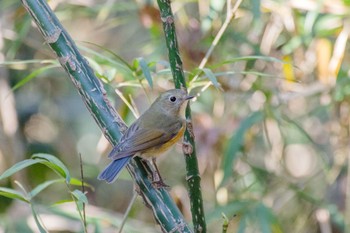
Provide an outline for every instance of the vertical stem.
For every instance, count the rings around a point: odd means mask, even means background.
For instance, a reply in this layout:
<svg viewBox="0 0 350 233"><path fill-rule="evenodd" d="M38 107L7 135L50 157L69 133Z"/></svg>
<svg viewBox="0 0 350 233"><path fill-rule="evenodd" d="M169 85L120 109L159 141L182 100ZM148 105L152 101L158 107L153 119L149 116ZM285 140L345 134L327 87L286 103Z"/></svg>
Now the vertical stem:
<svg viewBox="0 0 350 233"><path fill-rule="evenodd" d="M206 226L200 183L201 180L198 169L198 164L196 154L194 138L191 116L191 110L189 104L186 109L186 118L188 125L184 135L183 150L185 156L187 173L186 177L191 205L192 219L194 227L194 232L206 232ZM186 85L182 62L179 51L174 21L174 17L171 9L170 0L157 0L160 9L161 19L163 25L163 29L165 34L168 51L169 60L174 81L176 88L186 88Z"/></svg>
<svg viewBox="0 0 350 233"><path fill-rule="evenodd" d="M349 170L350 166L350 147L348 147L348 160L347 158L348 165L348 169L346 183L346 189L345 196L346 194L345 203L345 231L343 232L348 232L350 229L350 174ZM349 122L349 128L350 126L350 120Z"/></svg>

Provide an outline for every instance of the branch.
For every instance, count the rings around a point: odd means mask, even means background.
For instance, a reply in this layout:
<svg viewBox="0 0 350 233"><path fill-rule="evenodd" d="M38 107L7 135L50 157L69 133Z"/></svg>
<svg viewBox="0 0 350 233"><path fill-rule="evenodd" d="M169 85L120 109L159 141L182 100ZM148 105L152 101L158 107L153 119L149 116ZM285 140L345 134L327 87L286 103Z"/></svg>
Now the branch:
<svg viewBox="0 0 350 233"><path fill-rule="evenodd" d="M57 18L47 4L45 0L22 0L23 5L30 14L37 25L47 43L56 55L62 66L69 75L71 79L81 96L88 109L105 136L112 145L116 145L122 134L127 128L124 122L111 105L101 82L96 76L84 57L79 52L74 42L62 26ZM139 194L143 197L145 204L153 210L154 217L164 232L191 232L181 213L165 189L155 189L147 178L147 172L141 163L139 158L134 158L129 164L127 168L138 186Z"/></svg>
<svg viewBox="0 0 350 233"><path fill-rule="evenodd" d="M201 180L198 169L198 164L196 154L194 138L191 115L191 110L189 105L187 105L186 112L187 128L184 135L183 150L185 156L187 173L186 177L191 205L192 220L193 222L195 232L206 232L206 225L203 204L200 183ZM182 62L179 51L174 21L174 17L171 9L170 0L157 0L159 8L160 8L161 20L163 24L163 28L165 35L171 69L176 89L177 88L186 88L186 85Z"/></svg>

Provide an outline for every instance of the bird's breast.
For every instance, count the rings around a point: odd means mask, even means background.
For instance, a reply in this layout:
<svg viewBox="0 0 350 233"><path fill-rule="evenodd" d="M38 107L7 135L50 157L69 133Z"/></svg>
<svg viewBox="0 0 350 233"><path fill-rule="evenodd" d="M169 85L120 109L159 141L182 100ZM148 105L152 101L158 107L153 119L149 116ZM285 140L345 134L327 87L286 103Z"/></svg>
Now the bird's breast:
<svg viewBox="0 0 350 233"><path fill-rule="evenodd" d="M171 147L172 146L181 139L184 133L186 127L184 123L180 129L170 140L166 142L161 145L151 148L143 152L140 156L146 158L156 157L164 153L170 149Z"/></svg>

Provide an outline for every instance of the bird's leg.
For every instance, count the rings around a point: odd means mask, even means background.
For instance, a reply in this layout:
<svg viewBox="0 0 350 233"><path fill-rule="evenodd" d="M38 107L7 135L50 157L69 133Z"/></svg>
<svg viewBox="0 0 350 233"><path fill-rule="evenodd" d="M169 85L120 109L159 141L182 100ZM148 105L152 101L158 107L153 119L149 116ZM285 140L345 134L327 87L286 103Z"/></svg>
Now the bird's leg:
<svg viewBox="0 0 350 233"><path fill-rule="evenodd" d="M148 159L140 157L141 158L141 162L143 166L147 172L149 175L149 173L153 174L153 166ZM148 177L150 179L151 179L153 178L148 175Z"/></svg>
<svg viewBox="0 0 350 233"><path fill-rule="evenodd" d="M150 173L151 173L152 177L150 177L151 181L152 181L152 185L156 187L157 188L168 188L171 186L166 185L163 180L161 176L158 168L156 164L156 158L152 158L151 162L149 159L143 158L141 156L141 161L145 169Z"/></svg>
<svg viewBox="0 0 350 233"><path fill-rule="evenodd" d="M152 160L152 167L155 169L152 169L152 184L157 188L168 188L171 187L166 184L164 182L161 176L158 168L156 162L156 158L153 157Z"/></svg>

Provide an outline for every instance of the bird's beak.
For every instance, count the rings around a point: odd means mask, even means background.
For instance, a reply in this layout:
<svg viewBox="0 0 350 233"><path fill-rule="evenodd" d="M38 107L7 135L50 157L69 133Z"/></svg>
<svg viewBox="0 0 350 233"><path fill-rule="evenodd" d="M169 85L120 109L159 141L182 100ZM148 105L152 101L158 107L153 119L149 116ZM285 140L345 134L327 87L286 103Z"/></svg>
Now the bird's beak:
<svg viewBox="0 0 350 233"><path fill-rule="evenodd" d="M196 96L191 96L189 95L185 97L185 100L189 100L195 97Z"/></svg>

